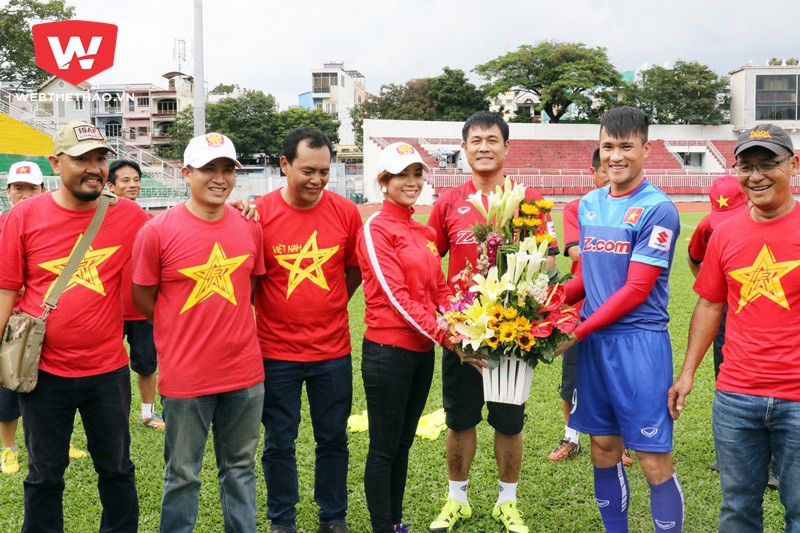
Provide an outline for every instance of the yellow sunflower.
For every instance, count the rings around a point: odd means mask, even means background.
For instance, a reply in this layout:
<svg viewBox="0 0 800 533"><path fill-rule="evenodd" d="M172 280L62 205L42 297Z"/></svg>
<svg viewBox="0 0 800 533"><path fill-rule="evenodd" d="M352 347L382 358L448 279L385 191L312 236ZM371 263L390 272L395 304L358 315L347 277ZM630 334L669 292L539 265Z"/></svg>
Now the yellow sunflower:
<svg viewBox="0 0 800 533"><path fill-rule="evenodd" d="M539 215L540 213L539 209L535 206L530 204L526 203L522 204L520 208L523 214L528 215Z"/></svg>
<svg viewBox="0 0 800 533"><path fill-rule="evenodd" d="M516 328L514 322L503 322L500 327L499 331L498 338L500 342L512 342L516 336Z"/></svg>
<svg viewBox="0 0 800 533"><path fill-rule="evenodd" d="M541 224L541 220L538 218L525 218L524 221L525 225L529 227L539 227Z"/></svg>
<svg viewBox="0 0 800 533"><path fill-rule="evenodd" d="M499 343L498 337L497 336L493 336L493 337L485 339L484 340L485 343L492 349L496 349Z"/></svg>
<svg viewBox="0 0 800 533"><path fill-rule="evenodd" d="M503 317L508 320L510 320L516 318L518 313L516 308L512 307L508 307L510 308L506 308L503 312Z"/></svg>
<svg viewBox="0 0 800 533"><path fill-rule="evenodd" d="M504 309L502 305L496 305L488 311L489 316L496 320L501 320L503 316ZM491 328L494 329L496 328Z"/></svg>
<svg viewBox="0 0 800 533"><path fill-rule="evenodd" d="M523 351L528 351L536 344L536 340L534 336L529 332L523 332L519 334L516 340L517 343Z"/></svg>
<svg viewBox="0 0 800 533"><path fill-rule="evenodd" d="M519 228L523 226L524 224L525 223L523 218L521 218L517 217L517 218L512 219L512 223L515 227Z"/></svg>
<svg viewBox="0 0 800 533"><path fill-rule="evenodd" d="M542 199L544 200L539 200L535 202L536 207L537 207L541 210L548 211L552 209L554 205L554 202L546 200Z"/></svg>
<svg viewBox="0 0 800 533"><path fill-rule="evenodd" d="M537 243L541 243L546 241L551 244L555 241L555 239L552 235L548 234L537 234L535 237Z"/></svg>
<svg viewBox="0 0 800 533"><path fill-rule="evenodd" d="M515 323L516 327L519 332L529 332L532 325L528 318L522 316L516 317Z"/></svg>

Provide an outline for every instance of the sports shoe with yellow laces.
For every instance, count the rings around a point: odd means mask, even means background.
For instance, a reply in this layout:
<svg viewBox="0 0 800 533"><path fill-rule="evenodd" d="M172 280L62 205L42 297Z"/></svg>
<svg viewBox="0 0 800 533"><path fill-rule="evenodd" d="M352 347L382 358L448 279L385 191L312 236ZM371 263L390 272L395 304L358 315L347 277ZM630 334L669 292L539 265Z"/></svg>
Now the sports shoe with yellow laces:
<svg viewBox="0 0 800 533"><path fill-rule="evenodd" d="M517 509L515 501L510 500L495 506L492 513L493 518L505 526L506 532L511 533L528 533L529 530L523 521L521 512Z"/></svg>
<svg viewBox="0 0 800 533"><path fill-rule="evenodd" d="M13 474L18 472L20 468L18 460L18 451L14 451L9 448L2 449L0 468L3 474Z"/></svg>
<svg viewBox="0 0 800 533"><path fill-rule="evenodd" d="M431 533L443 533L450 532L455 524L461 519L471 517L472 513L471 507L469 503L463 504L452 498L448 498L442 510L436 520L431 523L429 529Z"/></svg>
<svg viewBox="0 0 800 533"><path fill-rule="evenodd" d="M144 427L159 430L165 430L165 423L160 413L154 411L151 416L145 419L141 419L140 425Z"/></svg>
<svg viewBox="0 0 800 533"><path fill-rule="evenodd" d="M81 450L74 446L75 445L70 444L69 453L69 458L72 459L79 459L84 458L88 455L87 454L86 452Z"/></svg>

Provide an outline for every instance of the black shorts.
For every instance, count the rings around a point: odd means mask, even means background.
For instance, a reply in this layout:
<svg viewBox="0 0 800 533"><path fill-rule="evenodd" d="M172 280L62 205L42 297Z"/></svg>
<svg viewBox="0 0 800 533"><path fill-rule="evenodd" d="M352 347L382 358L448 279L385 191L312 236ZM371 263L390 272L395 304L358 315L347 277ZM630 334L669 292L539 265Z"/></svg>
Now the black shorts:
<svg viewBox="0 0 800 533"><path fill-rule="evenodd" d="M484 402L482 377L476 369L468 364L463 364L457 354L447 349L443 349L442 372L442 381L443 403L446 415L446 423L449 428L456 432L468 430L476 426L482 419L482 407L486 403L488 411L488 423L498 432L505 435L515 435L521 433L525 420L524 405L517 405L493 402Z"/></svg>
<svg viewBox="0 0 800 533"><path fill-rule="evenodd" d="M146 320L137 320L135 321L125 321L124 324L123 336L127 338L130 348L130 366L132 370L138 374L145 376L149 376L156 372L157 366L157 358L153 335L153 324Z"/></svg>
<svg viewBox="0 0 800 533"><path fill-rule="evenodd" d="M0 422L12 422L20 418L19 397L18 393L4 387L0 387Z"/></svg>
<svg viewBox="0 0 800 533"><path fill-rule="evenodd" d="M562 376L561 385L559 388L561 397L564 402L571 403L573 402L578 363L578 345L576 343L565 352L562 357Z"/></svg>

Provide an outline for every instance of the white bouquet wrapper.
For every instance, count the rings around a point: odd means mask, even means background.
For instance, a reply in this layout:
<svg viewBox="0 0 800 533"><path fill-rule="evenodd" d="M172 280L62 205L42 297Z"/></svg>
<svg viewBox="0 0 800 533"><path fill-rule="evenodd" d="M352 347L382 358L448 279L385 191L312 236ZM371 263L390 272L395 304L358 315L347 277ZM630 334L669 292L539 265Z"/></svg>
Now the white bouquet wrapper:
<svg viewBox="0 0 800 533"><path fill-rule="evenodd" d="M522 359L515 356L500 356L500 363L494 368L481 368L483 383L484 401L521 405L525 403L529 397L534 368L530 366Z"/></svg>

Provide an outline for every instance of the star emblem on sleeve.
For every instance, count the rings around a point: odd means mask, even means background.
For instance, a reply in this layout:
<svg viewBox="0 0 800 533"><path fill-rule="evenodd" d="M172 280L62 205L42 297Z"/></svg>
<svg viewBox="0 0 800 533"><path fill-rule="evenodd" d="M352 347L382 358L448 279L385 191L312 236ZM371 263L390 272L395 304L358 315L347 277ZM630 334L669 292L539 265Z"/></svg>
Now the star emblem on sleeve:
<svg viewBox="0 0 800 533"><path fill-rule="evenodd" d="M115 246L98 249L94 249L90 246L63 292L65 292L77 286L82 286L104 296L106 295L105 288L100 278L99 266L113 255L121 246ZM83 237L81 233L69 254L65 257L42 263L38 266L59 276L64 269L72 252L78 245ZM55 278L45 293L45 299L48 297L56 281Z"/></svg>
<svg viewBox="0 0 800 533"><path fill-rule="evenodd" d="M179 314L181 314L216 294L224 298L234 305L237 305L231 274L248 259L249 254L228 258L220 244L216 241L206 263L198 266L179 269L178 272L197 282Z"/></svg>
<svg viewBox="0 0 800 533"><path fill-rule="evenodd" d="M288 300L293 291L306 279L325 290L330 291L322 267L339 249L339 244L333 247L319 249L317 241L317 231L315 230L299 252L275 255L278 264L289 270L286 299ZM304 267L303 260L311 260Z"/></svg>
<svg viewBox="0 0 800 533"><path fill-rule="evenodd" d="M432 241L428 241L426 245L434 255L438 257L439 255L438 250L434 242Z"/></svg>
<svg viewBox="0 0 800 533"><path fill-rule="evenodd" d="M771 249L765 244L759 253L752 266L730 271L731 277L742 284L738 306L736 313L740 312L744 307L763 296L786 309L790 309L785 293L779 280L800 265L800 260L777 262Z"/></svg>

